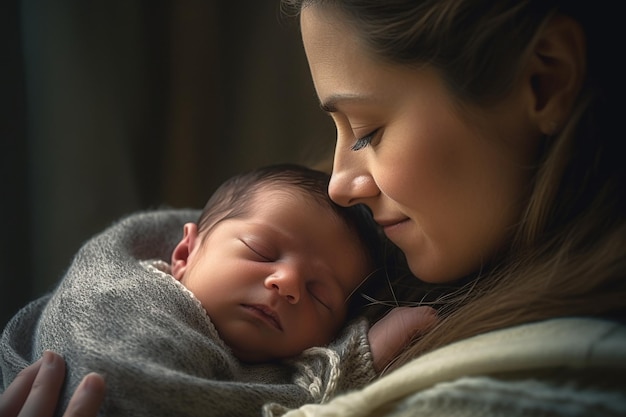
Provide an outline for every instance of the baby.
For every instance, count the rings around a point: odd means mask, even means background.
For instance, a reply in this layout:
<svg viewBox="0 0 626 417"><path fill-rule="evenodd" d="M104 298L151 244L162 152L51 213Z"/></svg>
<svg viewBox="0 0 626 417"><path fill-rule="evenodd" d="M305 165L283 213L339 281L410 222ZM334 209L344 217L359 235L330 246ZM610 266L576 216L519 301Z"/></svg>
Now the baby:
<svg viewBox="0 0 626 417"><path fill-rule="evenodd" d="M292 166L272 166L235 177L223 184L209 200L198 223L185 223L183 238L172 252L171 269L164 268L190 290L201 303L221 337L236 357L247 362L258 362L295 356L310 346L325 346L332 340L346 319L350 296L375 268L376 252L381 245L373 222L357 208L344 208L333 204L326 194L327 176L320 172Z"/></svg>
<svg viewBox="0 0 626 417"><path fill-rule="evenodd" d="M262 408L269 414L286 407L327 400L335 394L364 385L376 376L375 347L367 338L377 333L377 345L391 346L405 344L405 338L394 342L393 333L405 335L407 330L375 325L370 329L367 320L355 316L366 300L352 293L362 292L362 283L378 285L384 283L381 234L363 207L337 207L327 196L328 175L296 165L281 165L258 169L229 179L212 195L202 213L190 210L159 210L131 215L88 241L77 254L56 291L26 306L10 321L0 341L3 381L8 385L17 373L48 349L60 353L67 362L66 389L58 410L63 410L83 375L94 370L107 378L107 393L102 415L260 415Z"/></svg>

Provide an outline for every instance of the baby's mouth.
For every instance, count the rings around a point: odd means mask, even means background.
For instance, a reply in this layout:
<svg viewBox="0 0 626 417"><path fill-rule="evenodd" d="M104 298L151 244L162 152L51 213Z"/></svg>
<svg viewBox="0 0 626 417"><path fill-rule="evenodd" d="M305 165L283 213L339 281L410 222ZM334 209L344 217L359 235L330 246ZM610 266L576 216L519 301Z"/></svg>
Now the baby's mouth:
<svg viewBox="0 0 626 417"><path fill-rule="evenodd" d="M283 329L279 318L277 314L270 308L264 305L254 304L255 305L245 304L243 306L267 322L278 330L282 331Z"/></svg>

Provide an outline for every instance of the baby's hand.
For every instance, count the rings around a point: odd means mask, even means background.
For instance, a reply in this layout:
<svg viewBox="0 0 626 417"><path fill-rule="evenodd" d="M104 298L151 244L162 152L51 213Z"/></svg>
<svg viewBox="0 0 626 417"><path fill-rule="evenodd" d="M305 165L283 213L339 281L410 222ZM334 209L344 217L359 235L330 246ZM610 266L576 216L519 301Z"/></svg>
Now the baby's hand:
<svg viewBox="0 0 626 417"><path fill-rule="evenodd" d="M393 309L389 313L370 328L368 335L375 369L378 372L382 371L389 363L389 362L401 352L411 340L415 336L426 331L436 323L437 319L436 312L433 308L424 306L418 307L398 307Z"/></svg>

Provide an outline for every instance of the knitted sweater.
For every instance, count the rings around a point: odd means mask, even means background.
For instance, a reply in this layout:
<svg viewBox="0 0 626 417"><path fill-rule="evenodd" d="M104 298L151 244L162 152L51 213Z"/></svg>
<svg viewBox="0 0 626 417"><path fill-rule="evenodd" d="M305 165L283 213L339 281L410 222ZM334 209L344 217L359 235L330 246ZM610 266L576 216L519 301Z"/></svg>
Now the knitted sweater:
<svg viewBox="0 0 626 417"><path fill-rule="evenodd" d="M320 405L307 405L287 413L287 417L335 416L339 417L376 416L400 417L626 417L626 326L617 322L584 318L559 318L495 331L464 340L437 350L418 358L361 390L337 397L328 403Z"/></svg>
<svg viewBox="0 0 626 417"><path fill-rule="evenodd" d="M5 389L21 369L38 359L46 348L55 351L65 358L67 365L66 381L57 415L61 415L82 377L90 371L102 372L107 382L107 394L100 415L117 416L259 416L264 412L270 414L307 403L325 401L337 393L364 385L375 376L367 339L367 326L364 320L353 322L330 346L310 349L297 358L276 363L252 365L239 362L221 340L201 305L180 283L143 265L141 260L154 259L167 260L182 235L182 224L198 219L199 212L187 210L161 210L131 215L90 240L79 250L64 278L53 293L31 303L21 310L6 327L0 340L1 388Z"/></svg>

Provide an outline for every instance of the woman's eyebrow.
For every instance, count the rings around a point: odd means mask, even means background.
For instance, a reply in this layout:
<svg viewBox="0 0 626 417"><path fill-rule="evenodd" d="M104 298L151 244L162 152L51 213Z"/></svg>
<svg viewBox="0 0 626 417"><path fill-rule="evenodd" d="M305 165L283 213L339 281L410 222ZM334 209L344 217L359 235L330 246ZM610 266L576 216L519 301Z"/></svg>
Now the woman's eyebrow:
<svg viewBox="0 0 626 417"><path fill-rule="evenodd" d="M320 108L324 111L329 113L333 113L338 111L337 106L339 103L354 102L362 102L372 100L371 97L363 95L348 93L343 93L339 94L334 94L328 97L323 101L320 102Z"/></svg>

